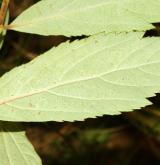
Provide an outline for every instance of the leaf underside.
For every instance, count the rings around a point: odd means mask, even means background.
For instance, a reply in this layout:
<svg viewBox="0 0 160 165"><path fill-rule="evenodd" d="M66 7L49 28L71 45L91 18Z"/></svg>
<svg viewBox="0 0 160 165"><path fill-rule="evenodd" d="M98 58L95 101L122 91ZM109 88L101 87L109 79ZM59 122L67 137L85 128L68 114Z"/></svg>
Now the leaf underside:
<svg viewBox="0 0 160 165"><path fill-rule="evenodd" d="M139 108L151 104L146 98L149 97L154 96L154 93L159 92L160 86L160 56L159 51L160 39L156 37L141 39L143 33L136 32L138 33L133 33L109 34L111 35L102 34L96 35L89 38L71 43L67 42L57 47L50 50L29 63L16 68L3 76L0 80L0 120L19 121L66 121L83 120L86 118L100 116L106 114L113 115Z"/></svg>
<svg viewBox="0 0 160 165"><path fill-rule="evenodd" d="M25 133L22 131L23 129L20 123L14 123L0 122L0 163L2 165L41 165L41 161L40 159L34 150L31 144L30 144L25 136Z"/></svg>
<svg viewBox="0 0 160 165"><path fill-rule="evenodd" d="M18 31L37 34L44 35L63 35L67 36L90 35L95 34L101 32L107 32L105 33L114 32L127 32L135 30L139 31L143 31L148 30L154 28L152 23L160 22L160 15L159 11L160 7L160 0L89 0L85 1L79 0L44 0L35 4L25 11L12 22L9 26L10 29Z"/></svg>

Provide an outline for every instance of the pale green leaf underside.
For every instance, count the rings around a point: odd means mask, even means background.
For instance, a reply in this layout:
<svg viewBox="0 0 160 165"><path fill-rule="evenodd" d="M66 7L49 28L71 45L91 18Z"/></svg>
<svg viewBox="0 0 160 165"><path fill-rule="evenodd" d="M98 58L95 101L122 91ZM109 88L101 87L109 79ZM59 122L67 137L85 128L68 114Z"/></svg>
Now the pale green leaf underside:
<svg viewBox="0 0 160 165"><path fill-rule="evenodd" d="M40 159L34 150L32 146L29 142L25 136L25 133L21 130L23 130L20 124L16 123L14 123L0 122L0 164L3 165L41 165L41 161Z"/></svg>
<svg viewBox="0 0 160 165"><path fill-rule="evenodd" d="M38 34L43 35L62 35L69 36L86 35L90 35L105 31L106 33L113 32L120 32L136 30L139 31L146 30L154 28L151 23L160 22L160 11L159 13L160 5L160 0L43 0L34 5L25 11L12 22L10 26L10 29L18 31Z"/></svg>
<svg viewBox="0 0 160 165"><path fill-rule="evenodd" d="M146 98L154 95L155 92L159 92L160 86L160 52L159 48L160 42L160 38L146 38L142 39L142 33L136 33L109 34L111 35L101 34L80 41L76 41L72 43L68 42L50 50L29 63L17 68L6 74L0 79L0 120L23 121L51 121L49 120L59 121L68 120L66 121L81 120L90 117L94 117L106 114L113 115L139 108L151 104Z"/></svg>

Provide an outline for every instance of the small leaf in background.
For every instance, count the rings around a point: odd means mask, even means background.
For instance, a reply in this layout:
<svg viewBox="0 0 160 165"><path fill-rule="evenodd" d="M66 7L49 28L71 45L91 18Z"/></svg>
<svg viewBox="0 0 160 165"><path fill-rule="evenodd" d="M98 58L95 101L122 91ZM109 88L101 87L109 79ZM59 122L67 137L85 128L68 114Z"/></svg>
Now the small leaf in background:
<svg viewBox="0 0 160 165"><path fill-rule="evenodd" d="M96 35L92 37L71 43L67 42L57 47L50 50L29 63L13 70L3 76L0 80L0 120L23 121L51 121L49 120L59 121L68 120L66 121L82 120L86 118L100 116L106 114L114 115L122 112L131 111L145 106L151 104L151 102L145 98L154 96L154 93L159 92L160 86L160 58L159 51L160 39L157 37L147 38L141 39L143 33L136 32L138 33L118 34L112 34L108 35L104 34Z"/></svg>
<svg viewBox="0 0 160 165"><path fill-rule="evenodd" d="M35 4L25 11L13 21L9 27L10 29L18 31L31 33L43 35L63 35L67 36L90 35L95 34L101 32L120 32L137 30L139 31L143 31L154 28L151 23L160 22L160 15L159 11L160 5L160 0L113 0L89 0L85 1L79 0L44 0Z"/></svg>
<svg viewBox="0 0 160 165"><path fill-rule="evenodd" d="M0 164L5 165L41 165L41 161L26 137L22 127L21 124L16 123L12 123L2 122L0 124Z"/></svg>

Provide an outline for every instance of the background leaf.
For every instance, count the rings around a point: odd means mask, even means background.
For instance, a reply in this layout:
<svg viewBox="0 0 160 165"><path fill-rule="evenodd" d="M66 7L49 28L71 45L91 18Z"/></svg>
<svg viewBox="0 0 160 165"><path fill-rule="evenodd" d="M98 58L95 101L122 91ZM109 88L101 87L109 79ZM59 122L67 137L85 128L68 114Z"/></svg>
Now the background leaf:
<svg viewBox="0 0 160 165"><path fill-rule="evenodd" d="M23 130L23 126L22 128L21 124L15 123L1 122L0 125L0 164L5 165L41 165L41 162L38 156L35 152L32 146L29 142L25 136L25 133L21 130Z"/></svg>
<svg viewBox="0 0 160 165"><path fill-rule="evenodd" d="M150 23L160 22L160 15L159 11L160 5L160 0L113 0L89 0L85 1L79 0L43 0L32 6L27 10L25 11L13 21L9 27L10 29L19 31L44 35L62 35L69 36L86 35L90 35L101 32L120 32L137 30L140 31L146 30L154 28Z"/></svg>

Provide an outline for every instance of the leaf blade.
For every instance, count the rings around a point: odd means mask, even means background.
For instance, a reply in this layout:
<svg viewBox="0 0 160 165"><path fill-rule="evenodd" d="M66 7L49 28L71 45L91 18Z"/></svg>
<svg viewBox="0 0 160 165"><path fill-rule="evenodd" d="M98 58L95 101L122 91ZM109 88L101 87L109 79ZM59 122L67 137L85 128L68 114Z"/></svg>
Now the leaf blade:
<svg viewBox="0 0 160 165"><path fill-rule="evenodd" d="M80 41L76 41L72 43L65 43L56 48L50 50L29 63L13 70L2 77L0 81L0 120L23 121L51 121L49 120L59 121L68 120L66 121L81 120L90 117L100 116L106 114L112 115L127 111L131 111L145 106L151 104L146 98L153 96L159 91L160 84L160 79L159 75L160 67L159 65L160 61L159 51L158 47L160 43L160 39L155 37L141 39L143 33L111 34L110 35L102 34L96 35Z"/></svg>
<svg viewBox="0 0 160 165"><path fill-rule="evenodd" d="M13 21L9 27L10 29L18 31L37 34L44 35L63 35L68 36L87 35L91 35L102 32L110 33L111 32L127 32L135 30L139 31L143 31L148 30L154 28L151 23L160 22L160 16L159 12L160 2L159 0L151 1L153 0L125 0L121 1L117 0L90 0L86 1L76 0L43 0L34 5L25 11Z"/></svg>
<svg viewBox="0 0 160 165"><path fill-rule="evenodd" d="M0 154L1 162L2 164L13 165L41 165L41 162L30 143L28 141L22 128L23 128L21 124L15 123L0 122L0 137L1 141L0 146L1 147Z"/></svg>

